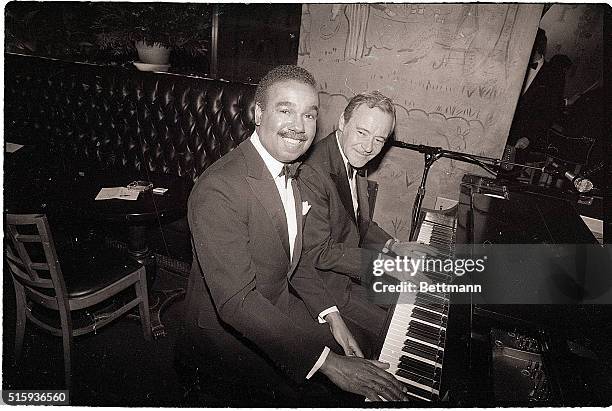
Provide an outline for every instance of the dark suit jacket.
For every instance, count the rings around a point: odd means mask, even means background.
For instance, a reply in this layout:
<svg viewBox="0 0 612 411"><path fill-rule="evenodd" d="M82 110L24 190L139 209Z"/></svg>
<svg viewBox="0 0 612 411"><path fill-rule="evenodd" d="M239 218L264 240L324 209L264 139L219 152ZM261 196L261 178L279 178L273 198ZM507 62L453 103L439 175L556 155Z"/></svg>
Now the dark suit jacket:
<svg viewBox="0 0 612 411"><path fill-rule="evenodd" d="M376 334L380 333L384 320L384 311L369 302L366 290L353 282L351 278L365 286L371 281L372 263L390 236L371 220L370 205L368 200L367 179L358 175L360 209L363 216L361 227L357 227L346 171L334 134L332 134L317 144L300 169L298 177L302 199L312 205L309 213L305 216L302 259L297 270L313 265L317 268L325 286L327 295L331 297L343 316L347 316L352 321Z"/></svg>
<svg viewBox="0 0 612 411"><path fill-rule="evenodd" d="M548 130L554 121L559 115L562 104L565 81L565 75L561 68L549 63L545 62L525 93L519 97L507 143L514 146L521 137L527 137L530 141L529 151L542 145Z"/></svg>
<svg viewBox="0 0 612 411"><path fill-rule="evenodd" d="M192 236L194 259L187 299L187 325L210 330L221 350L228 344L218 342L229 333L247 340L296 381L302 382L331 338L328 326L317 324L314 319L324 309L329 307L316 288L321 287L321 279L311 270L303 270L298 274L294 273L301 251L302 202L296 184L294 190L298 228L293 259L290 264L287 234L287 225L281 200L272 177L251 142L247 140L207 169L197 181L188 201L188 218ZM307 321L297 322L291 311L303 307L304 303L311 314ZM240 358L240 352L233 357ZM241 346L232 342L232 346Z"/></svg>
<svg viewBox="0 0 612 411"><path fill-rule="evenodd" d="M334 183L342 205L355 224L357 222L353 208L351 195L346 168L335 137L335 131L313 146L307 158L304 163L320 170L329 176ZM373 204L369 200L373 193L372 187L364 176L355 175L358 188L358 199L361 217L359 224L359 247L380 251L388 240L392 237L381 228L372 220L373 212Z"/></svg>

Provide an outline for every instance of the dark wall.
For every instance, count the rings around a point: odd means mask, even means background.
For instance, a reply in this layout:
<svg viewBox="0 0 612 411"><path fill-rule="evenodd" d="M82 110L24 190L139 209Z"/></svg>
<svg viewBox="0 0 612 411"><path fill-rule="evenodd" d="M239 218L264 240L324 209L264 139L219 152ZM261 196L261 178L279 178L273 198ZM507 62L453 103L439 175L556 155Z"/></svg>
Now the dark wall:
<svg viewBox="0 0 612 411"><path fill-rule="evenodd" d="M171 54L170 71L185 74L189 73L204 76L211 76L214 56L218 56L216 78L251 83L257 82L271 68L279 64L296 64L301 16L301 4L230 4L156 3L155 7L160 10L159 25L153 24L154 28L166 33L164 17L172 16L172 26L191 20L202 23L195 36L192 23L186 23L188 37L200 39L208 46L204 54L192 55L180 47L175 47ZM131 66L131 62L138 59L135 50L126 43L123 47L103 48L99 35L103 33L109 34L110 26L103 29L96 26L96 22L104 15L109 2L10 2L5 9L5 48L10 52L80 61ZM113 10L124 10L129 16L129 3L113 2ZM215 11L219 13L218 25L213 27L213 15ZM218 43L212 42L212 34L215 30L218 34ZM192 6L197 6L198 13L190 12ZM184 14L184 18L175 18Z"/></svg>
<svg viewBox="0 0 612 411"><path fill-rule="evenodd" d="M207 167L250 135L254 129L253 112L254 85L232 83L195 77L143 72L121 68L55 61L43 58L5 54L5 140L23 144L35 144L71 167L82 167L103 170L124 169L140 171L145 169L182 176L194 179Z"/></svg>
<svg viewBox="0 0 612 411"><path fill-rule="evenodd" d="M219 9L219 76L224 79L251 82L258 82L265 73L275 66L281 64L296 64L299 42L299 36L301 16L301 4L220 4Z"/></svg>

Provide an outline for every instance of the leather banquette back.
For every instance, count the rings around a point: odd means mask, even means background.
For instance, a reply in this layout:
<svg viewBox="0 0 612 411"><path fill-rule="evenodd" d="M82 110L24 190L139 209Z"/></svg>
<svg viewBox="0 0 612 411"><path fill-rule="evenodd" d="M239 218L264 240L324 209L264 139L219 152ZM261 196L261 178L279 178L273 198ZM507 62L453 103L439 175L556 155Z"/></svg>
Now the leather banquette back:
<svg viewBox="0 0 612 411"><path fill-rule="evenodd" d="M212 163L235 147L254 131L253 101L255 86L173 74L141 72L124 68L65 62L35 57L5 54L5 137L7 141L43 146L47 148L51 157L59 158L72 167L83 167L100 170L154 171L179 175L193 180Z"/></svg>

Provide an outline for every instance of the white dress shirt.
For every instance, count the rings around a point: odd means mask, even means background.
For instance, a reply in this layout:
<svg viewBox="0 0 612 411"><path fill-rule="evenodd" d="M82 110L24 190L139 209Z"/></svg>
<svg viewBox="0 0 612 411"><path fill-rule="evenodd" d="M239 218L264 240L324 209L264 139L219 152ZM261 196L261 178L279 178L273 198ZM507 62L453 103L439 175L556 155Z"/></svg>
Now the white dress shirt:
<svg viewBox="0 0 612 411"><path fill-rule="evenodd" d="M292 185L293 179L289 177L287 181L284 175L280 175L284 165L285 164L272 157L262 144L256 131L250 138L251 142L261 157L273 178L281 199L287 220L288 234L290 250L290 258L293 259L293 252L298 229L295 202ZM330 351L329 347L325 347L322 353L306 377L309 380L325 361ZM324 317L329 313L338 311L337 307L333 306L321 312L318 317L319 323L325 323Z"/></svg>
<svg viewBox="0 0 612 411"><path fill-rule="evenodd" d="M294 195L292 186L293 178L286 180L284 174L282 177L280 174L283 168L284 164L271 156L261 143L259 137L255 131L251 137L252 143L262 158L266 166L272 175L283 205L287 222L290 251L290 259L292 259L296 235L297 237L297 220Z"/></svg>

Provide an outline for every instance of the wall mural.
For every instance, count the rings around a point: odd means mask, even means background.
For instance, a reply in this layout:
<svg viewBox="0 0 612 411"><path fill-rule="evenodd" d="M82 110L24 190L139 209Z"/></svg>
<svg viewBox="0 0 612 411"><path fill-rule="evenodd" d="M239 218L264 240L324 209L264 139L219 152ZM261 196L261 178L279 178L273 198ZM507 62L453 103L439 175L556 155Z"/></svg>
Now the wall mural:
<svg viewBox="0 0 612 411"><path fill-rule="evenodd" d="M321 110L317 136L321 139L335 129L340 115L350 96L366 90L379 90L394 100L397 112L396 139L408 142L442 147L447 149L499 158L502 154L542 9L542 5L514 4L304 4L303 9L298 63L313 73L319 83ZM379 182L379 189L375 218L388 232L404 240L408 236L412 203L421 177L423 160L420 154L392 147L370 178ZM433 208L436 196L457 199L461 177L467 172L480 172L468 165L441 158L431 169L424 206Z"/></svg>

